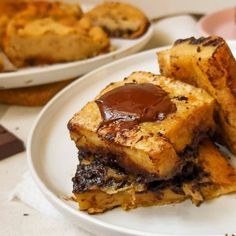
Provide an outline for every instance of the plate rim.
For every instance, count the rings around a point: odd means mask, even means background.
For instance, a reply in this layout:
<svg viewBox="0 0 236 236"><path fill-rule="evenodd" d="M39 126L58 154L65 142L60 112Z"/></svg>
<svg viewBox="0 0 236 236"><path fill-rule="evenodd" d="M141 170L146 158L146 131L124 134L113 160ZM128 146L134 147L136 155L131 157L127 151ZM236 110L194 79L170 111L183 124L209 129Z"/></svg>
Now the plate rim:
<svg viewBox="0 0 236 236"><path fill-rule="evenodd" d="M140 231L135 230L105 222L104 221L93 217L71 207L65 203L54 194L46 185L40 177L35 168L33 162L32 147L31 143L33 142L34 137L34 133L40 121L49 109L62 97L72 88L88 78L99 72L104 70L107 68L115 66L120 63L130 60L135 57L140 57L143 55L148 54L155 53L159 51L164 50L170 47L170 45L167 46L159 47L142 52L123 58L117 60L108 64L98 68L81 77L80 79L73 82L61 91L47 103L47 105L41 110L34 123L31 129L27 140L26 149L27 157L27 161L31 175L34 181L40 190L42 194L46 197L53 206L56 206L57 211L65 210L74 216L82 219L97 226L102 228L102 230L111 230L115 232L129 235L146 236L176 236L180 234L160 233L156 233ZM228 40L227 39L227 43L236 49L236 41ZM223 234L201 234L201 236L205 235L210 236L214 235L215 236ZM193 233L192 236L197 235ZM184 235L189 235L187 234L181 234Z"/></svg>
<svg viewBox="0 0 236 236"><path fill-rule="evenodd" d="M105 65L112 61L113 58L118 58L117 60L121 59L125 57L124 53L129 52L125 55L130 55L129 51L136 49L134 52L136 52L143 48L151 39L153 35L154 31L154 27L151 22L147 30L141 37L134 39L137 42L129 46L121 47L114 51L87 59L70 62L61 63L57 63L50 65L28 68L21 68L24 70L20 70L11 72L0 72L0 84L7 80L19 80L23 77L29 77L42 75L46 73L54 73L60 70L67 70L72 69L78 67L82 68L84 66L90 66L95 63L102 63L102 61L109 60ZM30 86L46 84L47 83L38 81L40 79L37 79L37 84L25 84L20 86L18 85L7 86L6 88L15 88L26 87ZM62 79L54 79L48 83L52 83L64 80L66 80L66 78ZM111 40L123 40L121 39L111 38ZM79 71L77 77L81 76ZM128 40L127 38L123 41ZM133 39L130 39L131 42ZM4 88L4 83L3 86Z"/></svg>

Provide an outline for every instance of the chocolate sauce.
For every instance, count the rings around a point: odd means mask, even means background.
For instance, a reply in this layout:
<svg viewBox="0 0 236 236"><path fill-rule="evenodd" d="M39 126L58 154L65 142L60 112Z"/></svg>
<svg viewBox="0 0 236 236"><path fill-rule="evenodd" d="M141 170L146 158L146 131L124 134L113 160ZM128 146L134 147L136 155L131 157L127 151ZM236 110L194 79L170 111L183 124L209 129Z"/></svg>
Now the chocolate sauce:
<svg viewBox="0 0 236 236"><path fill-rule="evenodd" d="M103 124L110 122L116 121L129 122L134 121L138 123L142 122L162 120L169 114L174 112L177 110L176 106L170 99L165 91L158 86L148 83L139 84L133 83L129 83L122 86L116 88L106 93L96 100L98 106L103 119Z"/></svg>

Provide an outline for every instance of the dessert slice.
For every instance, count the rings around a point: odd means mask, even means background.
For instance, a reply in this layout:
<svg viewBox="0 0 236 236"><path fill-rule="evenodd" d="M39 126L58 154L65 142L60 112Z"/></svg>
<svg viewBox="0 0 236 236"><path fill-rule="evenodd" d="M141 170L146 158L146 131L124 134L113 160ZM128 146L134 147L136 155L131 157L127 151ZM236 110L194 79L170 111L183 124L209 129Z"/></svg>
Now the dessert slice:
<svg viewBox="0 0 236 236"><path fill-rule="evenodd" d="M89 21L84 19L79 20L82 14L79 6L75 5L59 3L34 2L36 3L29 4L26 9L14 17L8 24L3 44L3 48L5 53L14 65L18 67L23 67L33 65L47 64L73 61L92 57L109 51L110 42L105 32L100 27L92 27Z"/></svg>
<svg viewBox="0 0 236 236"><path fill-rule="evenodd" d="M15 16L15 14L20 13L18 12L25 8L25 1L21 0L18 1L1 1L0 4L0 46L2 46L3 39L8 22L12 19L11 18Z"/></svg>
<svg viewBox="0 0 236 236"><path fill-rule="evenodd" d="M147 29L149 25L149 21L142 11L128 4L115 2L106 2L97 6L85 14L85 17L90 19L93 25L102 27L109 35L113 37L128 38L136 38L144 34Z"/></svg>
<svg viewBox="0 0 236 236"><path fill-rule="evenodd" d="M101 213L112 208L120 206L125 210L131 209L140 206L160 205L180 202L186 199L186 197L178 182L174 184L167 181L159 181L148 184L145 178L135 176L131 174L127 174L126 172L110 159L105 161L96 155L92 155L90 152L84 151L79 151L79 157L80 163L77 167L76 173L73 179L73 191L75 198L79 205L79 210L86 211L91 214Z"/></svg>
<svg viewBox="0 0 236 236"><path fill-rule="evenodd" d="M222 38L215 36L197 39L191 38L176 41L173 47L167 50L158 53L158 58L161 74L165 76L169 76L204 89L215 98L218 104L218 116L219 132L225 142L233 153L236 153L236 76L236 62L227 44Z"/></svg>
<svg viewBox="0 0 236 236"><path fill-rule="evenodd" d="M75 176L73 179L73 191L75 198L79 205L80 210L86 211L90 214L100 213L113 208L120 206L125 210L139 207L177 203L183 201L188 198L192 200L194 204L198 205L206 200L212 199L221 195L236 191L236 171L225 157L212 142L206 139L201 142L199 150L199 154L193 162L189 163L183 168L182 172L171 180L165 181L146 182L145 178L137 177L127 173L111 160L105 162L95 155L93 156L88 152L80 151L79 154L80 163L77 168Z"/></svg>
<svg viewBox="0 0 236 236"><path fill-rule="evenodd" d="M89 58L109 51L110 42L106 34L101 28L95 27L84 27L83 24L71 27L58 23L49 18L45 18L26 23L26 24L20 27L16 26L13 20L8 26L6 37L4 43L4 51L13 64L18 67L22 67L35 65L50 64L54 63L74 61Z"/></svg>
<svg viewBox="0 0 236 236"><path fill-rule="evenodd" d="M79 149L87 150L93 154L99 155L100 159L112 159L116 162L129 173L133 174L140 174L151 180L164 179L169 179L179 173L189 155L196 151L199 140L205 135L214 130L213 113L214 109L214 99L205 92L205 91L172 79L145 72L134 72L123 81L110 84L101 92L95 100L90 102L70 120L68 126L72 138Z"/></svg>
<svg viewBox="0 0 236 236"><path fill-rule="evenodd" d="M199 152L197 158L197 164L202 170L202 174L197 177L198 178L193 179L190 183L186 182L183 185L183 190L187 196L191 198L192 202L197 205L198 205L205 201L205 200L209 200L217 197L221 195L230 193L236 191L236 170L230 163L226 158L226 156L222 154L216 146L209 140L205 139L202 143L199 148Z"/></svg>

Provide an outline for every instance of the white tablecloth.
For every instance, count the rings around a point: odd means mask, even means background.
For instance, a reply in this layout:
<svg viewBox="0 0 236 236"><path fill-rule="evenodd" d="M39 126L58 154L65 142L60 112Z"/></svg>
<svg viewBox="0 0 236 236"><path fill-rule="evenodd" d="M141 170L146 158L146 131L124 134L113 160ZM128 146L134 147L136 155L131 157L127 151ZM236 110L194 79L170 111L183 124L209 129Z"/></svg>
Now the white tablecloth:
<svg viewBox="0 0 236 236"><path fill-rule="evenodd" d="M53 214L42 214L43 208L35 206L41 204L44 208L46 203L37 198L40 196L37 193L38 189L35 189L34 183L26 176L26 181L22 183L23 174L27 171L26 153L25 152L0 161L0 236L6 236L10 235L19 236L26 235L33 236L41 235L74 236L72 235L88 236L92 234L71 225L65 219L57 217L51 212ZM163 20L155 24L155 32L152 39L145 49L171 44L175 39L192 36L197 34L195 28L196 22L189 16L180 16ZM26 144L27 136L36 117L42 108L32 108L0 105L0 123L21 138ZM13 191L18 192L19 196L24 195L23 200L24 202L17 200L10 201L9 198ZM39 203L37 204L33 204L24 199L25 196L27 199L27 193ZM21 183L21 188L16 189L17 184ZM29 207L27 204L34 206L35 208Z"/></svg>

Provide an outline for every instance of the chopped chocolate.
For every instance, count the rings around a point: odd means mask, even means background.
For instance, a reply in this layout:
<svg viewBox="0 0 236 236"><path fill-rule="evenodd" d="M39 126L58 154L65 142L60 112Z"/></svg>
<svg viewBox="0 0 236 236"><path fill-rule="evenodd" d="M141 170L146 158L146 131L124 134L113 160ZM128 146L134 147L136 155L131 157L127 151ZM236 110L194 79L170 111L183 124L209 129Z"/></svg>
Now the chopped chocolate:
<svg viewBox="0 0 236 236"><path fill-rule="evenodd" d="M23 142L18 138L2 126L0 124L0 160L9 157L13 155L24 151L25 150Z"/></svg>

